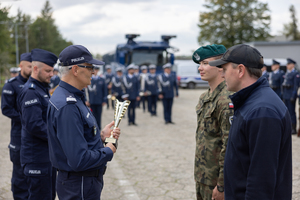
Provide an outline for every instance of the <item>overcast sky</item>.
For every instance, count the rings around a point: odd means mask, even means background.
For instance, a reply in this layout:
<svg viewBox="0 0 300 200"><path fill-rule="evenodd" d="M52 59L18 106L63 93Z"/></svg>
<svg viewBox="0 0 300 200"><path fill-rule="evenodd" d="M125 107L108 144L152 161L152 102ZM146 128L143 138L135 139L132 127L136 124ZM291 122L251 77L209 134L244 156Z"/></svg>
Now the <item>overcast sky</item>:
<svg viewBox="0 0 300 200"><path fill-rule="evenodd" d="M125 34L130 33L136 33L142 35L136 40L145 41L161 40L161 35L166 34L177 35L177 38L171 40L170 44L180 49L177 55L188 54L200 46L197 42L197 37L199 33L199 29L197 25L200 11L205 11L203 5L205 0L84 0L49 0L54 12L53 15L55 22L64 38L71 41L75 44L80 44L85 46L94 54L98 53L103 54L115 49L117 43L126 43ZM271 11L271 34L279 34L283 29L283 24L291 22L289 6L293 4L296 7L297 17L300 23L300 0L259 0L262 2L267 2ZM0 7L7 6L11 6L10 15L15 16L18 9L27 14L31 15L34 20L40 14L46 0L21 0L17 1L7 0L0 0Z"/></svg>

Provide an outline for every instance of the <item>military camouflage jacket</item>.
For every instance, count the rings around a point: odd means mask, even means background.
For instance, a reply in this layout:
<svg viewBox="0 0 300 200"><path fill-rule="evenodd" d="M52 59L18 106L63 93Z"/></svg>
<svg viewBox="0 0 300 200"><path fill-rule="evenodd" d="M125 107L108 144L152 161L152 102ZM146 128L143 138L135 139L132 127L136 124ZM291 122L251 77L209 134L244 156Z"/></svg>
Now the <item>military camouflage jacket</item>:
<svg viewBox="0 0 300 200"><path fill-rule="evenodd" d="M209 90L201 95L198 103L196 107L197 119L196 141L195 164L194 173L195 181L200 182L207 185L214 186L218 184L224 186L223 170L225 154L228 137L230 126L230 121L233 115L233 104L228 96L233 94L227 91L225 81L223 81L211 94Z"/></svg>

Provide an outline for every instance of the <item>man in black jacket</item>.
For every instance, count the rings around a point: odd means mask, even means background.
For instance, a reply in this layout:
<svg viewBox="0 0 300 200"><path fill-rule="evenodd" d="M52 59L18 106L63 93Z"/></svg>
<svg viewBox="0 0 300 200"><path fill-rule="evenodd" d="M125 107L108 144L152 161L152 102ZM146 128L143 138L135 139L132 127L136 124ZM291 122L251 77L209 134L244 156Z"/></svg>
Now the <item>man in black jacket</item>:
<svg viewBox="0 0 300 200"><path fill-rule="evenodd" d="M218 66L223 68L223 75L227 85L227 89L236 93L230 97L234 105L234 113L227 146L224 168L225 199L292 199L292 162L291 139L291 121L289 113L286 107L278 96L270 87L266 79L261 76L261 69L263 66L263 58L258 50L245 44L241 44L232 47L227 50L221 59L209 62L210 66Z"/></svg>

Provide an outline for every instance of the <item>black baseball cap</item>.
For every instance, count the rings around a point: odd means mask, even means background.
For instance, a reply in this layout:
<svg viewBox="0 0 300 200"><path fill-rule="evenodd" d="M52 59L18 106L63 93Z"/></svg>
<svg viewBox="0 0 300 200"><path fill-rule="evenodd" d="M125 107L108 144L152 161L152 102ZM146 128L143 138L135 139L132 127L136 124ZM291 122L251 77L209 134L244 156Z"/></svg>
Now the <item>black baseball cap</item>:
<svg viewBox="0 0 300 200"><path fill-rule="evenodd" d="M238 64L242 64L247 67L250 68L255 68L260 69L262 68L264 63L263 58L263 57L258 50L253 47L250 46L245 44L240 44L231 47L223 54L222 58L217 60L211 61L209 63L210 66L216 66L220 68L222 68L222 64L223 65L230 62Z"/></svg>

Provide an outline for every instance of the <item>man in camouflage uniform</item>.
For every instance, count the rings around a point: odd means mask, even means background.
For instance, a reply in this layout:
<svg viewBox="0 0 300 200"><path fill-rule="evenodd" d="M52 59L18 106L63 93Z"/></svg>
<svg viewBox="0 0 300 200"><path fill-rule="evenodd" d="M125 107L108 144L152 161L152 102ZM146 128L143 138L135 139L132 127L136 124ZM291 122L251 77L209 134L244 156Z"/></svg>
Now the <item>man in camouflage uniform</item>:
<svg viewBox="0 0 300 200"><path fill-rule="evenodd" d="M197 200L212 200L210 199L220 200L224 200L224 190L223 169L225 153L230 125L230 121L233 115L233 105L229 97L231 93L227 91L225 82L222 76L223 71L214 66L210 66L207 62L219 59L226 50L226 48L222 45L212 45L202 46L193 53L193 60L195 63L200 64L198 69L200 73L202 80L208 81L210 88L200 96L199 101L196 107L197 119L196 142L195 163L194 176L196 184L196 188Z"/></svg>

